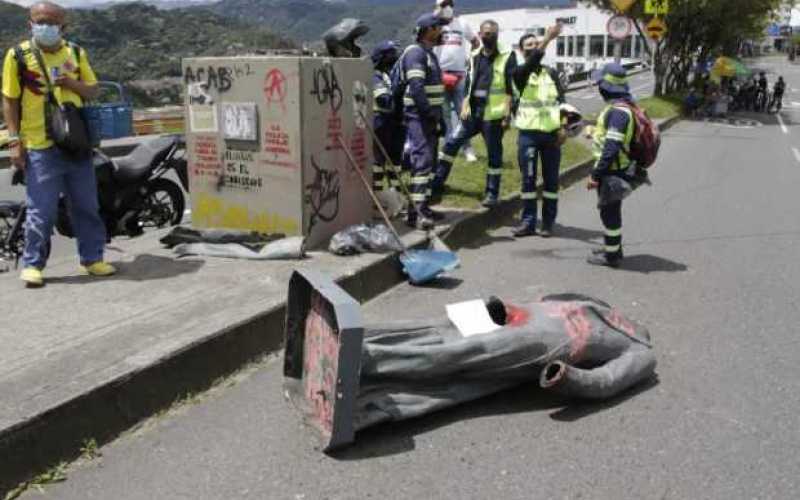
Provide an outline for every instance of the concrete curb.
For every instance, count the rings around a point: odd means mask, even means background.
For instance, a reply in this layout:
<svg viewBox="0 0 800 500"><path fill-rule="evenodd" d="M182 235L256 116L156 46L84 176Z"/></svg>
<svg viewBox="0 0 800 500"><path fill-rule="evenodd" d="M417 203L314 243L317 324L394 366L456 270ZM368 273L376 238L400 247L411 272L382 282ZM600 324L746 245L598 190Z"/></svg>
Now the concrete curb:
<svg viewBox="0 0 800 500"><path fill-rule="evenodd" d="M138 423L166 408L185 395L206 390L219 378L232 374L241 367L281 348L286 310L285 302L194 343L180 348L136 372L112 381L68 402L4 430L0 435L0 457L14 457L0 464L0 495L36 474L60 462L77 459L85 439L95 439L98 445L109 442ZM457 249L477 240L490 229L510 222L522 205L518 192L504 199L491 211L484 209L463 218L452 226L438 231L448 245ZM406 280L394 255L387 256L337 281L345 290L362 303ZM588 174L594 163L590 160L563 170L560 177L562 188L574 185ZM412 246L424 246L428 239L420 233L413 241ZM661 129L666 130L681 118L677 117L662 122Z"/></svg>

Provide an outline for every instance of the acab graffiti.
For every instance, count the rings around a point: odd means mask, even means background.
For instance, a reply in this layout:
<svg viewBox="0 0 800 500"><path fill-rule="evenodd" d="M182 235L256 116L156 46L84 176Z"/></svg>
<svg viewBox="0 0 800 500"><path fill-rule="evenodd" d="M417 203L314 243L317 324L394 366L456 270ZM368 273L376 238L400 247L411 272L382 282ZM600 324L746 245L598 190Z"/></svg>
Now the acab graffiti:
<svg viewBox="0 0 800 500"><path fill-rule="evenodd" d="M323 65L323 67L313 71L313 86L310 94L316 97L318 103L321 105L328 103L332 112L337 113L343 104L343 93L338 81L336 73L332 65Z"/></svg>
<svg viewBox="0 0 800 500"><path fill-rule="evenodd" d="M184 72L183 78L186 85L199 83L205 85L206 90L214 89L218 92L223 93L230 90L234 80L250 76L255 75L248 63L228 66L218 66L212 65L197 67L187 66Z"/></svg>

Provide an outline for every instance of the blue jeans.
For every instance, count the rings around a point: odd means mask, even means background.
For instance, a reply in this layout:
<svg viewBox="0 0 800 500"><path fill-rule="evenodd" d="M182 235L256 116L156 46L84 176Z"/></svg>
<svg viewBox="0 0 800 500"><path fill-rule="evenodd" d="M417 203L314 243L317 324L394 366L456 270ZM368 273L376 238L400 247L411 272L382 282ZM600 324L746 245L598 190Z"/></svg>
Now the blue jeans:
<svg viewBox="0 0 800 500"><path fill-rule="evenodd" d="M557 134L538 131L520 130L518 141L518 160L522 175L522 182L521 197L523 202L522 223L531 228L535 228L537 217L536 182L537 163L540 156L542 161L543 195L542 222L544 228L551 228L555 221L557 214L559 183L559 173L561 157L561 150L557 143Z"/></svg>
<svg viewBox="0 0 800 500"><path fill-rule="evenodd" d="M26 179L26 192L27 214L25 225L25 246L22 259L24 267L35 267L41 269L45 267L49 252L50 239L57 216L59 197L62 193L66 195L69 207L72 225L78 244L78 251L81 264L89 264L102 260L106 236L105 226L99 214L99 207L95 174L90 155L79 160L69 156L56 147L51 147L43 150L29 150L27 156Z"/></svg>
<svg viewBox="0 0 800 500"><path fill-rule="evenodd" d="M461 123L460 116L461 111L466 94L469 75L466 73L452 91L445 91L445 96L443 113L446 129L445 138L448 140L453 137L458 126Z"/></svg>
<svg viewBox="0 0 800 500"><path fill-rule="evenodd" d="M433 192L439 192L443 190L455 158L461 148L474 136L481 133L486 144L488 156L488 164L485 196L497 199L499 194L502 170L503 147L502 142L504 131L502 125L502 120L490 121L483 121L484 106L476 106L469 120L461 122L452 137L448 138L439 157L439 163L431 187Z"/></svg>

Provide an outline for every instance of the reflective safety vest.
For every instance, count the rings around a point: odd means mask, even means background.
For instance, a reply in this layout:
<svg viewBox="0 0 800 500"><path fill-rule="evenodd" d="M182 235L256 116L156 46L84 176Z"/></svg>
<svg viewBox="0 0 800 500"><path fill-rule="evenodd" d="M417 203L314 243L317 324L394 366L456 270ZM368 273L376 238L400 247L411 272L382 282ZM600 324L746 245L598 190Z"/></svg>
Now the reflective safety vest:
<svg viewBox="0 0 800 500"><path fill-rule="evenodd" d="M592 148L595 161L598 161L601 157L605 146L606 140L610 138L622 142L623 148L619 151L617 160L608 169L613 171L624 170L630 165L631 161L625 151L629 151L634 134L635 121L632 113L629 109L618 106L609 105L603 110L598 118L593 137L593 144ZM626 113L629 118L627 127L624 134L617 131L608 131L606 124L606 118L608 113L612 108Z"/></svg>
<svg viewBox="0 0 800 500"><path fill-rule="evenodd" d="M512 53L511 50L500 50L494 60L492 68L493 73L490 88L487 96L485 90L473 90L476 81L477 61L482 49L478 48L472 54L470 88L468 92L468 96L473 96L477 98L487 98L487 105L484 111L483 119L487 121L494 121L504 119L511 106L507 107L506 100L507 98L505 73L506 65Z"/></svg>
<svg viewBox="0 0 800 500"><path fill-rule="evenodd" d="M514 126L521 130L533 130L545 132L553 132L561 128L560 113L558 98L558 87L546 67L542 67L539 74L531 73L527 84L522 93Z"/></svg>
<svg viewBox="0 0 800 500"><path fill-rule="evenodd" d="M390 107L381 106L380 101L391 100L391 80L388 74L376 70L374 75L373 102L373 110L377 113L392 113L393 109ZM388 99L379 99L384 96L388 96Z"/></svg>

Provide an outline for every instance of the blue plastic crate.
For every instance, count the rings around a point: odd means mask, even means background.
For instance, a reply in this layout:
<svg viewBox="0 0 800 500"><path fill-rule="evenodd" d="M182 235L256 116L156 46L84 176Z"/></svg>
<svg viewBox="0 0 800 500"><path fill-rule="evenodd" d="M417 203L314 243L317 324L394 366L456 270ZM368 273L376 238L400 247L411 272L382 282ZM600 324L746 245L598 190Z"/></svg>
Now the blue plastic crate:
<svg viewBox="0 0 800 500"><path fill-rule="evenodd" d="M114 102L100 103L89 103L81 109L86 122L90 137L94 145L99 145L101 140L120 138L134 135L133 128L133 104L126 99L121 85L113 82L99 82L98 86L116 89L119 100Z"/></svg>

